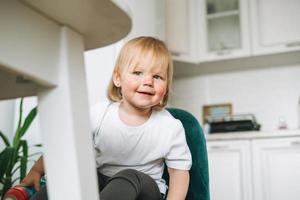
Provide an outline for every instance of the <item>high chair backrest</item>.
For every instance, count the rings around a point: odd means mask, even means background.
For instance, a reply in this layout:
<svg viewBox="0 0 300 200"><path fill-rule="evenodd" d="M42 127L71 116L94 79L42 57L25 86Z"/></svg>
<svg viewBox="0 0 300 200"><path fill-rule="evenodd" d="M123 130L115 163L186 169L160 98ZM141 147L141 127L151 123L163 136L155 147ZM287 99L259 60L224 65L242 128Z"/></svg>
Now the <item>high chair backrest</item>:
<svg viewBox="0 0 300 200"><path fill-rule="evenodd" d="M210 200L209 189L209 179L208 164L206 144L205 138L201 127L199 123L195 117L190 113L181 109L173 108L166 108L171 113L174 118L179 119L182 123L185 130L186 137L187 143L190 149L192 156L192 166L190 172L189 170L190 176L190 182L188 192L185 200ZM163 176L168 183L169 179L167 169L165 167L165 171Z"/></svg>

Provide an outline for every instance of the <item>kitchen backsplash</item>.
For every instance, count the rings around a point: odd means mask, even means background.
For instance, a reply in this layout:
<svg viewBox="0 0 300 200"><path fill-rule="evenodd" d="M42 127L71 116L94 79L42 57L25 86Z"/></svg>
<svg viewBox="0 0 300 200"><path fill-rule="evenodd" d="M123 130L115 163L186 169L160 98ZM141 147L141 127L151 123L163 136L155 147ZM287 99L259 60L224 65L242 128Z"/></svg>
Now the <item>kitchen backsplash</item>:
<svg viewBox="0 0 300 200"><path fill-rule="evenodd" d="M173 87L171 95L171 106L180 107L192 112L202 123L202 106L206 104L231 103L233 107L233 114L251 113L255 114L257 121L262 125L261 130L276 130L281 120L285 120L289 129L295 129L299 127L299 122L298 103L300 95L300 62L299 64L285 65L273 67L268 67L256 68L245 70L236 70L220 73L213 73L199 74L195 73L191 76L176 76L173 83ZM190 70L186 66L184 70Z"/></svg>

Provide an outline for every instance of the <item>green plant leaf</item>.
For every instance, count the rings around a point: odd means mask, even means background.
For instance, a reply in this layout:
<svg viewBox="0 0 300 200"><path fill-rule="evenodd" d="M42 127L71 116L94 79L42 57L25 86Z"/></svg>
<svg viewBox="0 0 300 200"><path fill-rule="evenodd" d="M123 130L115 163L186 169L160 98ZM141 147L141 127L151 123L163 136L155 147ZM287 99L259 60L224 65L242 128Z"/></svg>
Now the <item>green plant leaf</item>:
<svg viewBox="0 0 300 200"><path fill-rule="evenodd" d="M19 110L19 117L17 129L20 129L22 123L23 109L23 102L24 98L22 97L20 101Z"/></svg>
<svg viewBox="0 0 300 200"><path fill-rule="evenodd" d="M15 149L11 147L8 147L4 149L1 153L0 157L0 161L1 165L0 166L0 178L1 182L4 182L4 177L6 173L7 176L7 172L9 171L10 166L11 166L13 161L12 160L13 154L15 153Z"/></svg>
<svg viewBox="0 0 300 200"><path fill-rule="evenodd" d="M18 177L13 180L12 181L12 185L13 185L18 181L21 179Z"/></svg>
<svg viewBox="0 0 300 200"><path fill-rule="evenodd" d="M14 140L14 146L17 146L21 139L24 135L30 126L35 117L36 117L37 113L37 107L36 107L32 109L26 117L24 122L22 126L20 127L16 133Z"/></svg>
<svg viewBox="0 0 300 200"><path fill-rule="evenodd" d="M17 149L13 147L8 147L11 148L11 155L9 161L9 165L7 169L6 170L6 176L12 176L12 172L14 167L18 161L18 151Z"/></svg>
<svg viewBox="0 0 300 200"><path fill-rule="evenodd" d="M37 114L37 107L36 107L32 109L29 113L25 119L24 123L21 128L20 131L21 138L24 134L25 134L27 130L30 126Z"/></svg>
<svg viewBox="0 0 300 200"><path fill-rule="evenodd" d="M4 195L12 186L12 178L10 177L6 177L4 180L3 189L2 194L2 198L0 199L3 199Z"/></svg>
<svg viewBox="0 0 300 200"><path fill-rule="evenodd" d="M14 174L20 169L20 165L19 165L13 169L12 174Z"/></svg>
<svg viewBox="0 0 300 200"><path fill-rule="evenodd" d="M1 162L0 169L0 182L3 183L3 177L5 173L5 169L7 168L7 164L8 164L6 161L7 157L8 159L7 151L5 148L0 154L0 164Z"/></svg>
<svg viewBox="0 0 300 200"><path fill-rule="evenodd" d="M10 146L10 143L8 139L1 131L0 129L0 136L7 147Z"/></svg>
<svg viewBox="0 0 300 200"><path fill-rule="evenodd" d="M7 166L8 164L7 159L9 159L9 150L10 149L6 148L1 152L0 157L0 164L1 162L0 169L0 179L3 184L3 178L6 171Z"/></svg>
<svg viewBox="0 0 300 200"><path fill-rule="evenodd" d="M14 137L13 142L13 146L17 146L19 142L20 136L20 130L22 122L23 108L23 98L20 99L19 110L19 114L18 123Z"/></svg>
<svg viewBox="0 0 300 200"><path fill-rule="evenodd" d="M14 154L12 156L11 161L12 159L12 164L11 168L13 169L14 165L19 161L19 152L21 147L20 142L17 147L13 147L14 151Z"/></svg>
<svg viewBox="0 0 300 200"><path fill-rule="evenodd" d="M4 150L0 152L0 190L1 188L0 194L3 198L4 193L11 187L14 182L21 180L25 177L27 168L27 164L29 160L28 149L29 148L26 140L22 140L22 138L25 134L32 123L37 114L37 107L33 108L25 118L24 123L22 118L23 110L23 97L20 101L19 113L19 117L17 126L15 134L12 142L10 143L7 137L0 131L0 137L4 142L6 146ZM15 179L12 181L12 177ZM39 146L41 145L36 145Z"/></svg>
<svg viewBox="0 0 300 200"><path fill-rule="evenodd" d="M20 144L21 144L23 152L23 156L21 157L20 164L21 162L20 167L20 180L21 180L26 176L27 168L28 152L28 145L26 140L21 140Z"/></svg>

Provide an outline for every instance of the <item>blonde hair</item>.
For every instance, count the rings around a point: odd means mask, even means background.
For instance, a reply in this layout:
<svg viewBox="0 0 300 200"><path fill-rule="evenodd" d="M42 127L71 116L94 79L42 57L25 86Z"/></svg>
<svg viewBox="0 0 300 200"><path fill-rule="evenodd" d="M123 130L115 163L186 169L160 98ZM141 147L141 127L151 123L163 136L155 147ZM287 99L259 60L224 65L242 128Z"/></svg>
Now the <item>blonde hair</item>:
<svg viewBox="0 0 300 200"><path fill-rule="evenodd" d="M167 105L170 90L172 82L173 72L173 65L171 57L167 47L164 42L158 39L152 37L148 37L142 36L143 37L138 37L127 42L122 48L117 58L113 73L120 75L124 69L128 69L128 67L133 66L135 67L138 66L142 59L151 56L151 62L149 67L158 66L167 67L167 90L165 95L162 101L157 105L153 107L157 109L161 109ZM109 84L107 94L108 99L114 102L118 102L122 100L122 95L120 87L116 87L113 81L113 77L112 77Z"/></svg>

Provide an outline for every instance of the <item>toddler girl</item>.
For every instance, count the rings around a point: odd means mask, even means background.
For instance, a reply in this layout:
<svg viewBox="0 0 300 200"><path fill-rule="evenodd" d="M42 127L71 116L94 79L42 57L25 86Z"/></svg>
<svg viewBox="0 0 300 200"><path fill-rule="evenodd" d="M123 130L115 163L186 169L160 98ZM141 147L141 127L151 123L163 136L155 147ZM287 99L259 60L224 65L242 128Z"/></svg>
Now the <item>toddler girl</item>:
<svg viewBox="0 0 300 200"><path fill-rule="evenodd" d="M91 121L93 132L93 141L95 149L101 200L157 200L162 199L168 189L167 200L184 200L186 195L189 183L189 170L191 166L191 155L186 142L184 129L180 121L175 119L169 112L164 109L168 100L172 80L173 66L169 52L165 44L160 40L150 37L138 37L127 42L119 53L108 89L108 96L109 102L102 102L95 105L91 110ZM165 163L168 169L170 179L168 187L162 177ZM35 183L30 178L31 171L22 183ZM45 198L34 197L35 200ZM43 196L40 191L37 195ZM44 171L38 168L39 172Z"/></svg>

